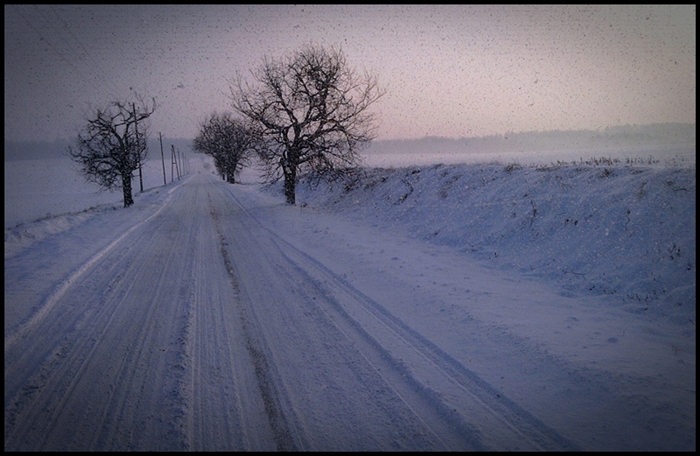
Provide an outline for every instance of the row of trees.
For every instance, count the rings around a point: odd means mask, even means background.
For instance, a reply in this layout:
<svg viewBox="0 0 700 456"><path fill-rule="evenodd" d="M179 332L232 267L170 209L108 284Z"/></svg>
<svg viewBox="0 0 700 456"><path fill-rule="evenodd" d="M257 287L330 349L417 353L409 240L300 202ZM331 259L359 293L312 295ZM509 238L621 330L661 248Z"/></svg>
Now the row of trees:
<svg viewBox="0 0 700 456"><path fill-rule="evenodd" d="M202 123L197 137L193 140L192 147L194 151L211 155L214 159L215 166L219 174L229 183L235 183L235 177L242 167L248 164L255 151L255 147L259 142L252 127L234 118L231 113L219 114L215 113Z"/></svg>
<svg viewBox="0 0 700 456"><path fill-rule="evenodd" d="M239 76L231 88L231 103L235 113L213 114L201 124L199 134L192 145L195 150L213 156L219 173L230 182L234 182L234 174L254 156L261 160L266 172L265 176L268 183L284 178L284 192L287 203L294 204L297 176L305 171L312 171L323 177L333 178L358 165L360 149L374 138L376 128L375 115L368 110L386 92L378 86L377 78L368 74L359 75L349 67L342 51L313 46L308 46L300 51L278 60L265 58L262 65L252 72L253 83L245 81Z"/></svg>
<svg viewBox="0 0 700 456"><path fill-rule="evenodd" d="M265 167L267 181L272 182L284 178L284 192L287 203L294 204L297 176L310 170L322 177L334 178L359 164L359 151L375 137L376 118L369 108L386 93L379 87L376 77L367 73L359 74L349 67L342 51L310 45L281 59L264 58L262 65L251 73L252 83L239 76L231 85L231 112L211 114L200 126L199 133L193 141L193 150L213 156L217 171L227 182L234 183L236 174L256 156ZM139 104L113 103L108 109L98 112L78 138L77 149L69 149L71 156L82 165L87 178L109 189L120 183L124 191L124 206L132 204L130 175L145 157L145 120L155 111L155 100L149 105L141 100Z"/></svg>

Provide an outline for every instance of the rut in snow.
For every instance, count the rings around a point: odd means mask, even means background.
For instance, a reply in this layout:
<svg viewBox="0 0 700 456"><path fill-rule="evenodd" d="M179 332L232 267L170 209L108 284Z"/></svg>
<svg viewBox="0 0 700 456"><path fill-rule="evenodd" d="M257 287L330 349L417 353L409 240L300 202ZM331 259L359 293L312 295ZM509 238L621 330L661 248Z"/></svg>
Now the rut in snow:
<svg viewBox="0 0 700 456"><path fill-rule="evenodd" d="M279 451L296 451L297 449L291 434L286 418L279 404L278 393L271 378L269 364L258 339L251 329L251 318L249 310L242 303L238 302L241 312L241 322L246 342L246 347L253 361L257 383L260 389L266 413L273 431L275 442ZM219 217L210 200L210 212L215 224L220 244L220 251L233 288L237 291L238 287L234 269L226 247L227 243L222 231Z"/></svg>

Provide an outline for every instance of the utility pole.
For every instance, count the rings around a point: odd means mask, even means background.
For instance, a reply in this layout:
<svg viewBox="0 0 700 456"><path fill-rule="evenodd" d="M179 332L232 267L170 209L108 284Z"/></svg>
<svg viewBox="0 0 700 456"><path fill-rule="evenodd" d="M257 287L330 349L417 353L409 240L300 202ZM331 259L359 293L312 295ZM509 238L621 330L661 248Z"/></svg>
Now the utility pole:
<svg viewBox="0 0 700 456"><path fill-rule="evenodd" d="M178 179L179 179L182 173L181 172L181 163L179 149L176 148L175 151L176 161L177 165Z"/></svg>
<svg viewBox="0 0 700 456"><path fill-rule="evenodd" d="M173 168L174 166L177 171L178 177L178 181L180 178L180 172L178 164L177 157L175 149L175 146L171 144L171 181L175 180L174 179L173 172Z"/></svg>
<svg viewBox="0 0 700 456"><path fill-rule="evenodd" d="M178 148L176 148L177 169L178 173L178 181L183 174L182 169L180 156L180 152Z"/></svg>
<svg viewBox="0 0 700 456"><path fill-rule="evenodd" d="M161 151L162 163L163 174L164 182L164 186L167 185L166 178L166 173L164 161L163 145L162 140L162 135L160 131L159 133L160 147Z"/></svg>
<svg viewBox="0 0 700 456"><path fill-rule="evenodd" d="M175 151L175 159L177 162L177 177L179 180L181 175L182 177L182 160L180 160L180 150L176 146Z"/></svg>
<svg viewBox="0 0 700 456"><path fill-rule="evenodd" d="M142 167L141 154L140 143L138 133L138 128L137 117L135 107L135 103L132 103L132 108L134 119L135 130L136 146L136 150L138 162L139 171L140 191L143 194L143 188Z"/></svg>

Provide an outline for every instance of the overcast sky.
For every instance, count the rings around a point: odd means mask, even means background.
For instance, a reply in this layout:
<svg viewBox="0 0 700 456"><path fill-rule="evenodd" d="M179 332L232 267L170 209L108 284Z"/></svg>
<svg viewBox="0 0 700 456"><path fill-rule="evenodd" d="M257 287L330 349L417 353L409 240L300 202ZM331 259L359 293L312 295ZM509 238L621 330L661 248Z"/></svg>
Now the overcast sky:
<svg viewBox="0 0 700 456"><path fill-rule="evenodd" d="M279 57L310 43L340 47L352 68L374 72L389 91L375 106L381 120L378 139L418 138L426 136L464 137L537 130L595 129L613 125L670 122L696 123L696 6L517 6L425 5L419 6L247 5L217 6L5 5L5 136L11 140L49 140L74 137L85 124L87 113L115 99L128 99L133 90L158 100L159 106L152 118L151 132L169 137L193 138L206 114L230 109L229 82L238 71L246 76L266 57Z"/></svg>

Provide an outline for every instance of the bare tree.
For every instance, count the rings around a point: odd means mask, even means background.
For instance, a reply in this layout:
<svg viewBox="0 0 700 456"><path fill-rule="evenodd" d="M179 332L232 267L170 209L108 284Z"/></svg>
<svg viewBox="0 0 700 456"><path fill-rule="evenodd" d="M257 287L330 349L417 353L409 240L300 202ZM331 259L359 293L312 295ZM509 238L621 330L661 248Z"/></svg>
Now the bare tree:
<svg viewBox="0 0 700 456"><path fill-rule="evenodd" d="M235 183L235 177L242 168L247 164L255 148L256 136L252 128L242 120L234 118L231 113L214 113L201 124L199 133L193 141L192 149L198 152L213 156L217 171L228 183Z"/></svg>
<svg viewBox="0 0 700 456"><path fill-rule="evenodd" d="M236 87L231 87L233 108L256 125L264 146L259 148L259 156L266 167L268 180L276 180L284 176L284 191L287 203L294 204L297 176L301 171L310 170L326 176L331 176L358 165L360 160L358 153L361 147L368 144L375 136L375 116L369 112L369 107L386 93L378 84L376 77L365 73L360 77L348 66L343 51L310 45L300 51L280 60L264 59L262 66L251 73L258 86L246 85L239 77Z"/></svg>
<svg viewBox="0 0 700 456"><path fill-rule="evenodd" d="M122 187L124 207L134 204L132 193L132 174L147 157L147 140L148 128L146 121L153 113L156 107L155 98L149 103L138 97L137 102L112 102L104 109L98 109L78 136L75 148L69 146L68 151L71 158L80 165L81 171L89 182L93 182L108 190Z"/></svg>

